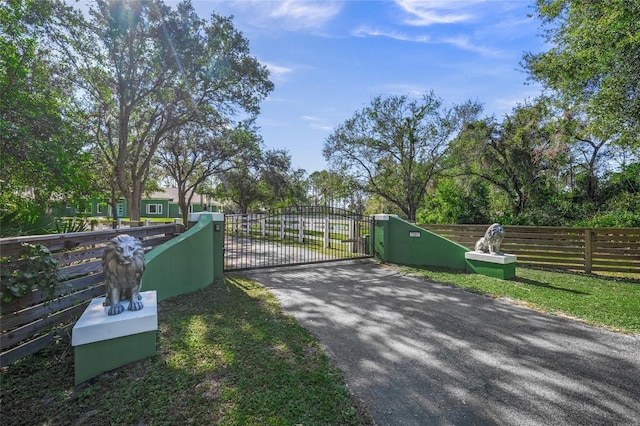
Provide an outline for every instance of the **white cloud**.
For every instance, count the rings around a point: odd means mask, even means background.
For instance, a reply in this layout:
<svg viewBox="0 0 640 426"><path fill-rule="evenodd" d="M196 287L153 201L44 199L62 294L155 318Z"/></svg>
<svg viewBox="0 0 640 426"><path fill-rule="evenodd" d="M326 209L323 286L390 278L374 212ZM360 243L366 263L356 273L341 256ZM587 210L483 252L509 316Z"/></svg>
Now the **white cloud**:
<svg viewBox="0 0 640 426"><path fill-rule="evenodd" d="M485 2L486 0L451 1L435 0L396 0L396 4L410 16L404 22L409 25L416 26L429 26L435 24L450 24L470 21L475 19L475 16L471 9L476 5Z"/></svg>
<svg viewBox="0 0 640 426"><path fill-rule="evenodd" d="M370 27L361 27L353 31L352 30L352 35L358 37L365 37L369 36L378 37L385 37L390 38L395 40L404 41L426 43L430 42L430 37L426 35L414 36L407 35L407 34L395 31L387 31L369 28Z"/></svg>
<svg viewBox="0 0 640 426"><path fill-rule="evenodd" d="M439 42L452 45L458 48L478 53L484 56L496 57L505 56L500 50L490 48L472 43L470 37L465 35L461 35L461 36L445 38L439 41Z"/></svg>
<svg viewBox="0 0 640 426"><path fill-rule="evenodd" d="M329 132L333 130L333 126L326 124L323 119L313 116L304 115L304 116L299 117L304 121L308 122L310 128Z"/></svg>
<svg viewBox="0 0 640 426"><path fill-rule="evenodd" d="M294 71L292 68L287 67L278 65L265 61L261 61L262 64L266 66L269 71L272 78L277 81L281 81L286 80L286 77Z"/></svg>
<svg viewBox="0 0 640 426"><path fill-rule="evenodd" d="M315 0L244 0L240 1L218 0L192 0L193 7L202 13L202 16L207 16L214 12L224 15L233 15L235 23L240 21L248 28L244 29L274 32L281 31L297 31L302 30L317 31L323 28L335 17L339 14L345 2L334 0L327 0L323 1ZM165 2L176 2L179 0L165 0Z"/></svg>
<svg viewBox="0 0 640 426"><path fill-rule="evenodd" d="M342 5L334 1L313 1L291 0L285 0L278 2L260 2L268 5L272 8L268 16L280 20L289 28L295 29L304 28L318 28L323 26L340 12Z"/></svg>
<svg viewBox="0 0 640 426"><path fill-rule="evenodd" d="M377 91L382 91L385 95L404 96L408 96L412 98L420 98L429 91L425 86L412 84L394 83L390 83L392 84L387 84L380 87L379 90L376 88Z"/></svg>

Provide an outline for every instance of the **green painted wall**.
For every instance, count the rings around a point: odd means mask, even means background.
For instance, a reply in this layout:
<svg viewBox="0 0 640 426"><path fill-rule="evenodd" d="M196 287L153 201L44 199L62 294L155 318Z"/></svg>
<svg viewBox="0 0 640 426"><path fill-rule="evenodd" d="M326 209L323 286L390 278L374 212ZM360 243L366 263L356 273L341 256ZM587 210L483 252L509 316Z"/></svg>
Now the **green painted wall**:
<svg viewBox="0 0 640 426"><path fill-rule="evenodd" d="M377 215L375 223L375 256L385 262L395 263L410 266L438 266L461 270L467 270L467 262L464 255L469 250L465 247L396 217L387 215Z"/></svg>
<svg viewBox="0 0 640 426"><path fill-rule="evenodd" d="M467 261L467 271L504 280L508 280L514 278L516 275L516 263L502 264L491 263L469 259Z"/></svg>
<svg viewBox="0 0 640 426"><path fill-rule="evenodd" d="M157 330L142 333L76 346L74 348L75 385L77 385L100 374L114 369L132 362L146 358L155 355L156 351Z"/></svg>
<svg viewBox="0 0 640 426"><path fill-rule="evenodd" d="M181 218L179 205L176 203L169 203L169 216L167 217L176 218Z"/></svg>
<svg viewBox="0 0 640 426"><path fill-rule="evenodd" d="M142 281L142 291L156 290L158 301L203 288L211 284L214 280L223 276L223 221L214 221L214 217L223 215L202 214L198 222L187 231L164 244L154 249L146 255L146 267Z"/></svg>
<svg viewBox="0 0 640 426"><path fill-rule="evenodd" d="M163 199L144 199L140 201L140 212L141 216L145 217L154 218L167 218L172 217L168 214L170 213L169 204L169 200ZM156 212L151 214L148 210L149 205L156 205Z"/></svg>

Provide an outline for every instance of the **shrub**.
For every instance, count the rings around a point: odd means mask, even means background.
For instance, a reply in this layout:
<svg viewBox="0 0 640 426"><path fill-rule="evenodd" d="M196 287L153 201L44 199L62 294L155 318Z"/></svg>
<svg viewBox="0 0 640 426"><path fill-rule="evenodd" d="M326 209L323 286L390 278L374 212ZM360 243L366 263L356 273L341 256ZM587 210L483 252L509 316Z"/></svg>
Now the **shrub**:
<svg viewBox="0 0 640 426"><path fill-rule="evenodd" d="M58 262L54 259L46 246L23 243L24 253L18 256L0 258L0 299L6 303L40 289L44 293L47 300L52 299L55 295L56 289L60 281Z"/></svg>

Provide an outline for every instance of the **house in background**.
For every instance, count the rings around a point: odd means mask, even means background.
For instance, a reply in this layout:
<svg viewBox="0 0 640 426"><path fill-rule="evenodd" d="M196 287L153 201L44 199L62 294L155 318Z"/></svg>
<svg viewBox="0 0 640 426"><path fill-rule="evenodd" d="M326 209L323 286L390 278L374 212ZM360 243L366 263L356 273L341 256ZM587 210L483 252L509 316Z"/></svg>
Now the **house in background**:
<svg viewBox="0 0 640 426"><path fill-rule="evenodd" d="M140 204L140 214L142 218L182 218L182 213L178 203L178 192L177 188L168 188L161 191L152 193L142 198ZM212 199L211 197L196 193L192 198L188 213L195 213L205 211L217 212L222 210L222 204ZM91 217L113 217L112 208L106 202L91 201ZM129 210L127 206L126 200L122 199L117 202L116 211L118 218L125 218L129 216Z"/></svg>

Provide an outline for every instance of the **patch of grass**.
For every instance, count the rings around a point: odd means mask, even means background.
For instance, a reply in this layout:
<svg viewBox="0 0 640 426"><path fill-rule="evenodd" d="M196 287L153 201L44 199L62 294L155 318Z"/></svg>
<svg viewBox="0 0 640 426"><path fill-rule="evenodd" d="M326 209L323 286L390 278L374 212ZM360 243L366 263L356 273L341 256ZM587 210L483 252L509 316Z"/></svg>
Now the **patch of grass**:
<svg viewBox="0 0 640 426"><path fill-rule="evenodd" d="M595 325L603 326L617 331L636 333L640 332L640 280L620 278L606 278L589 275L557 272L536 269L518 268L516 272L517 276L514 280L502 280L481 275L441 269L403 268L404 270L441 283L451 284L496 297L514 299L535 309L554 314L567 315Z"/></svg>
<svg viewBox="0 0 640 426"><path fill-rule="evenodd" d="M174 425L178 424L271 425L319 424L352 425L372 424L369 418L352 398L338 369L332 366L316 340L290 316L283 315L274 297L265 289L240 275L232 275L202 290L161 302L159 308L158 355L102 375L74 388L73 350L66 341L3 369L1 385L1 416L3 425Z"/></svg>

